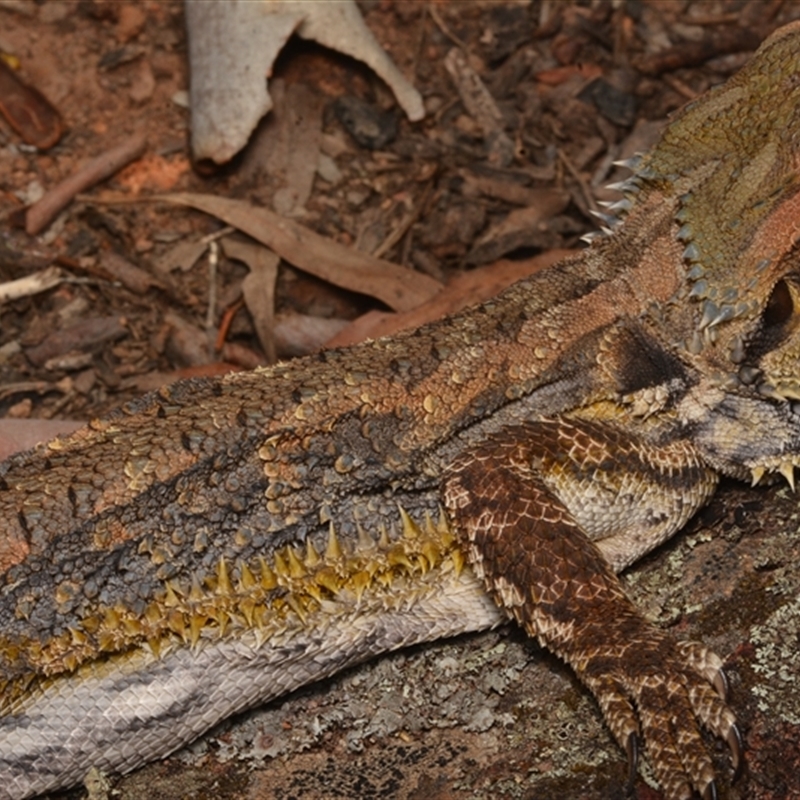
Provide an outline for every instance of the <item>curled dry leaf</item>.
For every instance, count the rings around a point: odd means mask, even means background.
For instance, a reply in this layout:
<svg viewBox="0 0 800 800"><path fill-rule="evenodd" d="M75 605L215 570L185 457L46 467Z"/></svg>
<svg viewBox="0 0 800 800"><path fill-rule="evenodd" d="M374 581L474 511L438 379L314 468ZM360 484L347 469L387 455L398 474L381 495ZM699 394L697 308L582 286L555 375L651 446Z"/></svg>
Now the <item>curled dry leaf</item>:
<svg viewBox="0 0 800 800"><path fill-rule="evenodd" d="M277 56L293 32L366 63L384 80L409 118L414 122L425 116L422 98L389 58L364 22L354 0L335 2L304 2L300 0L277 0L231 3L226 0L187 0L186 11L191 77L192 148L194 157L224 164L243 147L258 122L272 107L266 80Z"/></svg>
<svg viewBox="0 0 800 800"><path fill-rule="evenodd" d="M57 109L36 89L24 83L4 61L0 58L0 112L9 124L21 137L25 143L41 149L48 149L58 142L63 132L63 122Z"/></svg>

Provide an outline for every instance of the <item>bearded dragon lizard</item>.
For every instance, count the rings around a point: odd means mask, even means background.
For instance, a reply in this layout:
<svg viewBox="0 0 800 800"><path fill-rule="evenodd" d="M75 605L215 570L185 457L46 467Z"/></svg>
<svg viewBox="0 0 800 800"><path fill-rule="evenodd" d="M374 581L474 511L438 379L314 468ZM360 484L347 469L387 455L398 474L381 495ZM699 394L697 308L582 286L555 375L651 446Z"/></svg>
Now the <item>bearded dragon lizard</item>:
<svg viewBox="0 0 800 800"><path fill-rule="evenodd" d="M222 379L185 381L133 402L110 417L3 463L0 474L0 797L21 798L79 782L90 765L123 773L171 752L227 716L387 650L515 620L570 665L595 697L635 774L640 741L668 800L717 794L712 764L700 728L728 740L736 769L743 749L734 714L726 703L722 660L699 643L681 642L647 622L625 594L616 574L672 535L708 500L721 474L754 481L779 472L793 485L800 449L800 252L795 245L800 229L800 23L774 33L739 74L678 114L623 188L622 223L586 251L510 288L493 301L417 331Z"/></svg>

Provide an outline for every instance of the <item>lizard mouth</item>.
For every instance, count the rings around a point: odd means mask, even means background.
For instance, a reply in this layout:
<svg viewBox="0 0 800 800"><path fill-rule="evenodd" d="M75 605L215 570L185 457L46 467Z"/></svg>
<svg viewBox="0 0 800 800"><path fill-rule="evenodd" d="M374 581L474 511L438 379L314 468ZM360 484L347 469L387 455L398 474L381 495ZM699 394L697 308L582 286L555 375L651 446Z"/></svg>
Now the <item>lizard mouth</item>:
<svg viewBox="0 0 800 800"><path fill-rule="evenodd" d="M782 401L789 401L792 405L792 412L800 417L800 412L795 408L800 409L800 383L797 379L792 378L790 379L781 379L769 381L764 381L758 385L757 390L763 396Z"/></svg>
<svg viewBox="0 0 800 800"><path fill-rule="evenodd" d="M751 486L757 486L766 475L780 474L787 482L792 490L795 491L795 483L794 468L800 465L800 455L792 456L779 457L766 460L759 465L750 467L751 481Z"/></svg>
<svg viewBox="0 0 800 800"><path fill-rule="evenodd" d="M800 465L800 454L792 455L782 454L777 456L767 457L754 466L749 466L752 487L758 485L764 477L768 475L780 474L787 482L793 491L795 490L794 468ZM762 396L771 398L785 405L788 410L793 422L800 425L800 382L794 379L783 379L773 382L764 382L758 385L758 391Z"/></svg>

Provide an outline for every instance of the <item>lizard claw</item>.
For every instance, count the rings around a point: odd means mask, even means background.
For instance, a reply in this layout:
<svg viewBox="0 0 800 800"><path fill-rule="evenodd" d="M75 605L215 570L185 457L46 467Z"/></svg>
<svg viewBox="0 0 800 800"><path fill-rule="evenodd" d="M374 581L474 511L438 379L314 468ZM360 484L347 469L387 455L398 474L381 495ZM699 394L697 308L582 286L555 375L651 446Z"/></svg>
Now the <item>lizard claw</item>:
<svg viewBox="0 0 800 800"><path fill-rule="evenodd" d="M715 781L712 780L708 783L703 792L703 800L718 800L718 796Z"/></svg>
<svg viewBox="0 0 800 800"><path fill-rule="evenodd" d="M638 772L639 756L639 742L636 732L631 732L628 737L626 749L628 760L628 770L627 791L628 795L633 793L634 786Z"/></svg>
<svg viewBox="0 0 800 800"><path fill-rule="evenodd" d="M728 699L729 691L729 685L727 676L723 669L719 669L716 674L713 681L713 685L719 696L724 702Z"/></svg>
<svg viewBox="0 0 800 800"><path fill-rule="evenodd" d="M733 770L733 781L738 780L741 775L743 766L743 761L742 754L744 750L742 736L737 724L733 723L730 728L727 737L727 742L731 752L731 759Z"/></svg>

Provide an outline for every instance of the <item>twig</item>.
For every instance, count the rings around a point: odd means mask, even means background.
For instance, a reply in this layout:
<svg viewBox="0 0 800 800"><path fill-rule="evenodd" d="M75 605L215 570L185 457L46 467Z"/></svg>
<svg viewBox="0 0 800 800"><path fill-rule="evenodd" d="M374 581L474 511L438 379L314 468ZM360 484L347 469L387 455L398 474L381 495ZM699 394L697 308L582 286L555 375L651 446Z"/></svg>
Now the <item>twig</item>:
<svg viewBox="0 0 800 800"><path fill-rule="evenodd" d="M236 231L236 228L232 226L226 226L218 230L208 234L198 241L202 244L209 245L224 237L225 237Z"/></svg>
<svg viewBox="0 0 800 800"><path fill-rule="evenodd" d="M675 76L667 73L662 76L662 80L688 101L692 101L697 99L699 93L693 90L692 88Z"/></svg>
<svg viewBox="0 0 800 800"><path fill-rule="evenodd" d="M240 297L224 311L219 325L214 348L215 352L221 352L226 342L226 338L233 320L238 311L245 306L244 300Z"/></svg>
<svg viewBox="0 0 800 800"><path fill-rule="evenodd" d="M144 152L146 145L145 134L139 133L90 161L72 175L54 187L27 210L25 228L28 235L36 235L46 228L50 223L72 200L80 192L110 177L120 169L136 159Z"/></svg>
<svg viewBox="0 0 800 800"><path fill-rule="evenodd" d="M468 50L467 45L457 36L451 31L441 17L433 4L429 3L427 6L428 13L442 33L442 34L458 47L466 53Z"/></svg>
<svg viewBox="0 0 800 800"><path fill-rule="evenodd" d="M586 181L572 162L560 148L558 152L559 159L578 185L580 191L588 210L595 211L599 211L599 208Z"/></svg>
<svg viewBox="0 0 800 800"><path fill-rule="evenodd" d="M16 280L10 281L0 284L0 303L25 297L45 291L61 283L65 278L63 271L57 267L51 267Z"/></svg>
<svg viewBox="0 0 800 800"><path fill-rule="evenodd" d="M489 161L493 166L508 167L514 159L514 144L505 132L503 115L493 97L480 76L470 64L465 52L453 47L444 58L444 66L452 78L465 109L481 128L489 153Z"/></svg>
<svg viewBox="0 0 800 800"><path fill-rule="evenodd" d="M208 261L209 275L208 304L205 323L206 331L210 338L213 332L216 315L217 281L217 269L219 258L219 246L215 238L209 244Z"/></svg>
<svg viewBox="0 0 800 800"><path fill-rule="evenodd" d="M427 207L433 186L430 182L424 191L422 196L409 213L399 222L397 226L378 246L371 255L381 259L387 253L399 242L411 227L419 218Z"/></svg>

